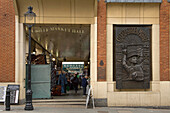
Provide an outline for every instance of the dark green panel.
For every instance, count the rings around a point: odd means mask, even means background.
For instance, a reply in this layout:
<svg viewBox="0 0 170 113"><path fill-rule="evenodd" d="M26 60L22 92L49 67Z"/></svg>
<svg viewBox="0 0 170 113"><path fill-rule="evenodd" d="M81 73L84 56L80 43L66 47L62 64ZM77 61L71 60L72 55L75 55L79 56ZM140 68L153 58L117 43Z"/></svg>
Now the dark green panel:
<svg viewBox="0 0 170 113"><path fill-rule="evenodd" d="M33 93L33 97L31 98L51 98L50 86L51 82L51 80L50 82L51 78L50 73L51 69L50 65L31 65L31 85ZM27 71L26 72L27 74Z"/></svg>

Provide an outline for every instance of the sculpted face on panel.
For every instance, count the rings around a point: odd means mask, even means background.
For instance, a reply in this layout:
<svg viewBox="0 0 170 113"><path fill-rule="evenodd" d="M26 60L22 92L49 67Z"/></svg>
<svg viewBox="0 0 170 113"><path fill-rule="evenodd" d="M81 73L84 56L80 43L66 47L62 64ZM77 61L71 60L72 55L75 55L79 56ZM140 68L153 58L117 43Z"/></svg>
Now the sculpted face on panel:
<svg viewBox="0 0 170 113"><path fill-rule="evenodd" d="M127 53L127 51L126 53L127 49L123 49L122 54L123 52L123 55L122 64L124 68L128 74L128 76L127 80L142 81L144 80L143 65L143 61L141 62L139 62L139 59L143 59L142 56L143 58L143 53L141 48L137 48L137 49L132 51L132 50ZM129 62L129 65L126 63Z"/></svg>
<svg viewBox="0 0 170 113"><path fill-rule="evenodd" d="M114 54L114 73L116 81L116 88L119 89L149 89L150 87L151 69L151 26L149 25L123 25L114 25L114 48L113 46Z"/></svg>

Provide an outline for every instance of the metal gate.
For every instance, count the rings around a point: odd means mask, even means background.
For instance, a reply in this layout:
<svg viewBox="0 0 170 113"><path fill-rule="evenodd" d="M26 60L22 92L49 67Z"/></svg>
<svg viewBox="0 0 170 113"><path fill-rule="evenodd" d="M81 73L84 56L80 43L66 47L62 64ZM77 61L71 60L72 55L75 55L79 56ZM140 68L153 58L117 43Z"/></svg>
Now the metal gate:
<svg viewBox="0 0 170 113"><path fill-rule="evenodd" d="M51 98L51 93L50 89L51 85L50 87L51 81L51 74L50 76L51 69L51 65L49 64L47 65L31 65L31 86L33 93L32 98ZM27 70L26 73L27 75ZM27 66L28 68L28 65Z"/></svg>

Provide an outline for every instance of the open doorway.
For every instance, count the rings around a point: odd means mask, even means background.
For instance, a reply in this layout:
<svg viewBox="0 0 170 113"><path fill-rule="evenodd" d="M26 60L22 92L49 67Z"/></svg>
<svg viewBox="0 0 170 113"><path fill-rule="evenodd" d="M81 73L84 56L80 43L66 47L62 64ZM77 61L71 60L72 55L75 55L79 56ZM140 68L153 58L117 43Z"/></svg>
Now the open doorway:
<svg viewBox="0 0 170 113"><path fill-rule="evenodd" d="M31 38L32 36L32 62L31 60L32 66L31 76L32 81L33 99L41 99L46 98L62 99L62 98L73 99L86 98L83 95L82 79L85 77L88 81L87 91L90 84L89 79L90 81L90 25L81 25L83 24L75 25L63 25L59 24L55 25L48 25L44 24L42 25L35 25L32 31ZM76 93L75 89L76 89L73 78L75 78L75 74L78 80L77 87L78 91ZM28 30L26 28L26 34L28 34Z"/></svg>

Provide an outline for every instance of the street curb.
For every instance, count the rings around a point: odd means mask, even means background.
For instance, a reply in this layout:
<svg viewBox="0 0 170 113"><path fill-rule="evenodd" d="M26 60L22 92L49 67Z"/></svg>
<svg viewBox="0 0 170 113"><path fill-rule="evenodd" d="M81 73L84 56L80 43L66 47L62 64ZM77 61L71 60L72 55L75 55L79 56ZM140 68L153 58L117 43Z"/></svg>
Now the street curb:
<svg viewBox="0 0 170 113"><path fill-rule="evenodd" d="M153 109L170 109L170 106L108 106L108 108L140 108Z"/></svg>

